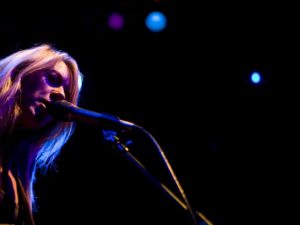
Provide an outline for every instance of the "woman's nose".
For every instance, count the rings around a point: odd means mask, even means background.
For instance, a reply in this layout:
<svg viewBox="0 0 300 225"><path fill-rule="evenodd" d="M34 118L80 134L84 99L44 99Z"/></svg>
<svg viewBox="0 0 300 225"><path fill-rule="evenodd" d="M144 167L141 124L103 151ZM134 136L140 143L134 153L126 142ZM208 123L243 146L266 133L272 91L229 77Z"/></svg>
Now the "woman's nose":
<svg viewBox="0 0 300 225"><path fill-rule="evenodd" d="M62 87L58 87L52 90L50 94L50 100L53 101L57 101L64 100L65 98L65 93L63 87L61 86Z"/></svg>

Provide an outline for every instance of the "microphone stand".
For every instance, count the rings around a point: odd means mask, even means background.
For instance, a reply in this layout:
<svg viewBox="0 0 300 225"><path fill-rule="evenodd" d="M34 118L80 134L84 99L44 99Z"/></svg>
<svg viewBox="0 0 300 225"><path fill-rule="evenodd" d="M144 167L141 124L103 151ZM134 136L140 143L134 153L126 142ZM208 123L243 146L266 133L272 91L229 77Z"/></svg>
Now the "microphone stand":
<svg viewBox="0 0 300 225"><path fill-rule="evenodd" d="M191 213L192 219L195 225L213 225L213 223L208 220L203 213L202 213L198 211L193 211L190 206L179 199L167 186L160 182L150 173L148 171L144 165L130 152L128 147L120 141L120 138L116 136L116 132L112 131L105 131L104 135L106 140L113 142L116 147L125 157L153 183L156 186L169 198L173 200L180 206L185 210L187 210Z"/></svg>
<svg viewBox="0 0 300 225"><path fill-rule="evenodd" d="M127 159L131 162L140 170L157 186L169 197L179 204L183 208L189 212L195 225L199 225L196 216L201 219L202 225L213 225L201 212L193 211L185 194L173 170L164 153L158 143L155 139L151 134L141 127L133 123L120 119L116 116L104 113L99 113L92 111L80 108L76 106L69 102L62 100L64 101L50 102L44 102L49 113L51 115L58 120L67 121L81 121L89 124L98 125L116 125L117 127L125 129L137 128L144 132L153 142L157 148L157 149L173 179L173 180L181 195L184 201L183 203L169 188L163 184L158 181L155 177L150 174L142 163L135 157L129 152L129 148L121 142L114 131L103 131L105 139L112 142L116 145L117 149L121 151L125 155Z"/></svg>

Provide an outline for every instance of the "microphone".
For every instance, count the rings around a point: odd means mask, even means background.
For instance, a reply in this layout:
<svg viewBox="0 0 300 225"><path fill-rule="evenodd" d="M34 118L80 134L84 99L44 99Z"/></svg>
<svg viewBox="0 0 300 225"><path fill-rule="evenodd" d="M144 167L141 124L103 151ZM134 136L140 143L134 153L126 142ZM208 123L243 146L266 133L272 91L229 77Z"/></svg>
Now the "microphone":
<svg viewBox="0 0 300 225"><path fill-rule="evenodd" d="M118 117L107 113L100 113L81 108L65 100L60 100L62 101L45 102L46 109L49 114L55 119L59 121L74 121L86 123L92 125L107 127L117 126L123 128L130 128L136 125L132 123L127 121L122 120Z"/></svg>

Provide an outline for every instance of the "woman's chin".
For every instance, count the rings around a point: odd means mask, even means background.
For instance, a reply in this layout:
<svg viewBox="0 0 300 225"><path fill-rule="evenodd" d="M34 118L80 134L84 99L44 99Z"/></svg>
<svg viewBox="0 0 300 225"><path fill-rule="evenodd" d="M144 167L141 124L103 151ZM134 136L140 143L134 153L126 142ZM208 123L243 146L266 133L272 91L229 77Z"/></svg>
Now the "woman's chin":
<svg viewBox="0 0 300 225"><path fill-rule="evenodd" d="M45 127L53 121L52 117L48 115L37 114L34 116L30 116L19 118L18 122L17 123L17 127L20 129L36 130L41 129Z"/></svg>

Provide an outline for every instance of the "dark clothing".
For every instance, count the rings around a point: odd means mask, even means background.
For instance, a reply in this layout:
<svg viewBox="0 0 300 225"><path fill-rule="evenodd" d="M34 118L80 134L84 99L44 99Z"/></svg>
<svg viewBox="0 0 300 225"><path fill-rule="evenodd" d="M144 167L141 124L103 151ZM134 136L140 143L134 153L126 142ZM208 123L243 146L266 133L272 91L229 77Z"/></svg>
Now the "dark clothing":
<svg viewBox="0 0 300 225"><path fill-rule="evenodd" d="M16 154L11 150L14 149L24 148L20 143L31 135L31 132L22 132L18 133L11 134L0 147L1 172L0 181L0 223L8 224L21 225L34 225L33 215L31 211L30 202L27 197L25 190L15 168L18 168L13 164L11 164L10 171L16 183L16 191L12 186L12 182L8 172L8 167L7 163L9 158L24 159L23 155L19 154L18 157L9 155L10 154ZM16 204L12 196L16 193L11 192L17 192L18 198L18 204Z"/></svg>
<svg viewBox="0 0 300 225"><path fill-rule="evenodd" d="M0 184L0 224L5 224L26 225L34 225L33 217L30 209L29 202L27 198L23 187L19 178L20 177L16 177L17 189L18 191L19 205L17 205L7 196L5 188L5 182L8 178L7 173L4 172L2 175L2 181Z"/></svg>

